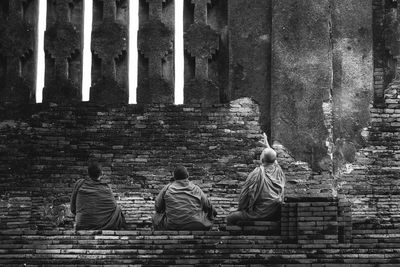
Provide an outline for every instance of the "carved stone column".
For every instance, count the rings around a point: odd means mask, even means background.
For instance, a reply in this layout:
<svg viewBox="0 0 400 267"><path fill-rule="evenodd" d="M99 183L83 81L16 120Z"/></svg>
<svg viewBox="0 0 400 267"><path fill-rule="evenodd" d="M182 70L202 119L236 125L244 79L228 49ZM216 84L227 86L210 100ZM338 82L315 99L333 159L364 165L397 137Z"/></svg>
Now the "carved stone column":
<svg viewBox="0 0 400 267"><path fill-rule="evenodd" d="M188 29L185 34L185 48L195 60L195 78L186 83L185 88L185 103L201 103L206 105L220 102L219 89L209 78L208 69L208 62L219 48L219 34L207 24L207 5L211 3L211 0L192 0L192 4L194 4L194 22Z"/></svg>
<svg viewBox="0 0 400 267"><path fill-rule="evenodd" d="M54 5L55 15L56 17L55 22L48 25L45 34L45 49L48 54L54 61L52 65L47 64L46 68L48 73L46 80L45 87L43 91L43 102L54 102L58 103L73 102L77 102L81 100L81 92L79 84L76 84L69 76L69 60L73 54L81 50L81 40L79 30L71 23L69 14L70 10L70 5L75 3L73 0L54 0L50 2Z"/></svg>
<svg viewBox="0 0 400 267"><path fill-rule="evenodd" d="M115 0L102 0L103 4L103 15L102 22L94 26L94 29L92 35L92 52L99 57L101 61L101 78L95 81L94 85L91 89L90 94L90 101L93 102L107 104L113 104L128 103L128 88L123 84L117 81L116 59L122 56L123 52L127 52L127 34L128 36L127 26L120 21L116 19L117 5Z"/></svg>
<svg viewBox="0 0 400 267"><path fill-rule="evenodd" d="M23 8L24 0L9 0L9 9L8 16L5 15L0 18L0 34L1 38L0 47L0 58L4 58L3 65L5 72L4 78L0 76L0 103L11 103L26 104L34 100L33 82L24 78L24 73L22 72L21 59L33 54L35 40L34 35L34 28L28 23L24 21L23 12Z"/></svg>
<svg viewBox="0 0 400 267"><path fill-rule="evenodd" d="M163 77L162 68L162 61L173 49L173 31L166 26L162 21L162 7L164 0L147 0L149 7L149 20L140 25L138 37L138 44L139 50L148 60L148 76L145 82L142 81L140 86L138 88L138 103L173 103L173 97L174 95L172 85L167 82Z"/></svg>

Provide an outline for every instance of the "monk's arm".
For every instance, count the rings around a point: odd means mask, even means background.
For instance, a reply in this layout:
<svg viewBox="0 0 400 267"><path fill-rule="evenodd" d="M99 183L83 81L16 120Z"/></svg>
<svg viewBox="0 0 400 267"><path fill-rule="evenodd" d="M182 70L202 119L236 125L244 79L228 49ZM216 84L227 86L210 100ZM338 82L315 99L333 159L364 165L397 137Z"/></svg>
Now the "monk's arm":
<svg viewBox="0 0 400 267"><path fill-rule="evenodd" d="M269 144L267 135L264 133L263 132L264 142L264 143L267 148L271 148Z"/></svg>
<svg viewBox="0 0 400 267"><path fill-rule="evenodd" d="M243 186L239 196L239 203L238 210L242 210L246 209L247 206L249 202L249 192L248 185L250 177L250 174Z"/></svg>
<svg viewBox="0 0 400 267"><path fill-rule="evenodd" d="M71 196L70 209L73 214L76 215L76 200L77 192L79 188L78 184L80 183L78 182L76 182L74 186L74 188Z"/></svg>
<svg viewBox="0 0 400 267"><path fill-rule="evenodd" d="M256 174L257 170L256 168L254 171L249 174L245 182L242 186L242 189L239 197L238 210L245 210L247 209L250 202L253 197L252 186L253 188L254 182L254 175Z"/></svg>
<svg viewBox="0 0 400 267"><path fill-rule="evenodd" d="M279 167L281 174L283 187L282 190L281 199L282 197L282 202L284 202L285 196L286 179L286 178L280 166Z"/></svg>
<svg viewBox="0 0 400 267"><path fill-rule="evenodd" d="M201 189L199 188L201 196L201 200L203 208L203 210L207 213L210 218L211 214L214 218L217 214L217 213L215 209L207 197Z"/></svg>
<svg viewBox="0 0 400 267"><path fill-rule="evenodd" d="M155 200L155 209L157 213L161 213L165 211L165 203L164 196L166 191L168 187L168 185L164 187L157 196Z"/></svg>

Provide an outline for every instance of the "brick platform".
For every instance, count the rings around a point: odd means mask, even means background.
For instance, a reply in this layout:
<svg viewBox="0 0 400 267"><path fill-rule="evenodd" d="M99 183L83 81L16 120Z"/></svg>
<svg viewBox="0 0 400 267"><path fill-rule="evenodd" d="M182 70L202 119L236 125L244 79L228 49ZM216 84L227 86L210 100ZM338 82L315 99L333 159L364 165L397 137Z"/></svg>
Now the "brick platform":
<svg viewBox="0 0 400 267"><path fill-rule="evenodd" d="M281 226L281 222L279 221L244 221L246 222L242 222L238 225L227 225L225 230L232 234L243 234L244 232L248 234L267 235L265 236L272 235L278 235L280 232Z"/></svg>
<svg viewBox="0 0 400 267"><path fill-rule="evenodd" d="M331 198L304 197L300 198L286 198L278 221L262 221L244 222L239 226L220 226L226 231L195 232L183 231L152 231L148 230L128 231L56 231L8 230L0 231L0 264L64 264L128 264L151 265L184 265L189 266L208 265L212 266L222 264L232 265L273 263L278 265L297 264L308 266L315 263L357 262L361 257L365 257L366 263L376 262L382 258L363 256L369 253L359 251L364 243L374 237L375 243L388 242L384 237L395 237L394 233L373 232L368 236L363 236L361 231L356 232L356 239L359 244L351 245L351 213L347 202L340 198ZM392 254L383 257L385 263L390 263L397 254L393 249Z"/></svg>
<svg viewBox="0 0 400 267"><path fill-rule="evenodd" d="M329 198L307 197L298 198L290 197L286 197L285 203L282 207L281 224L281 236L292 242L307 244L314 243L324 243L331 244L340 242L345 243L349 241L351 237L352 226L351 207L350 203L343 198Z"/></svg>
<svg viewBox="0 0 400 267"><path fill-rule="evenodd" d="M136 264L140 266L158 265L201 266L322 266L330 267L339 266L390 266L394 267L400 265L400 231L393 233L371 233L355 232L351 243L345 244L327 244L327 242L318 242L306 244L292 244L285 242L279 235L232 235L227 232L163 232L141 231L82 231L75 233L71 231L22 231L9 230L0 232L0 265L19 266L46 265L50 266L59 265L129 265Z"/></svg>

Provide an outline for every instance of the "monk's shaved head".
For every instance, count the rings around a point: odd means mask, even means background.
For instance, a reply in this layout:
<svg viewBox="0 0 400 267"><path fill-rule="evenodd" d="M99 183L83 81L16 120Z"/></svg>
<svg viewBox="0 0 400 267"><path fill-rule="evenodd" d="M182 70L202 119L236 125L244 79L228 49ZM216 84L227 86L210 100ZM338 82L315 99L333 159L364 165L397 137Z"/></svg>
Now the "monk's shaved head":
<svg viewBox="0 0 400 267"><path fill-rule="evenodd" d="M260 159L262 163L274 163L277 157L277 153L271 148L265 148L261 154Z"/></svg>
<svg viewBox="0 0 400 267"><path fill-rule="evenodd" d="M100 177L102 173L101 166L99 163L95 162L91 162L88 167L88 173L90 178L94 180L96 180Z"/></svg>
<svg viewBox="0 0 400 267"><path fill-rule="evenodd" d="M176 180L180 180L187 179L189 176L189 174L187 170L184 166L178 166L174 171L174 179Z"/></svg>

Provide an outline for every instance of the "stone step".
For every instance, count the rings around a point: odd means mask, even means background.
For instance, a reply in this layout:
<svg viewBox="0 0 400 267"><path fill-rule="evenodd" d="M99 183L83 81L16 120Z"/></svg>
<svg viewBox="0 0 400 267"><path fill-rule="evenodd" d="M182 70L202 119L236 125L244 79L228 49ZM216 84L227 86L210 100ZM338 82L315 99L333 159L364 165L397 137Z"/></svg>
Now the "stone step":
<svg viewBox="0 0 400 267"><path fill-rule="evenodd" d="M307 243L300 243L294 244L288 243L279 236L255 235L232 235L229 231L210 232L198 231L77 231L27 231L5 230L0 232L0 266L43 265L115 265L162 266L169 265L192 266L204 265L211 266L247 266L251 265L270 266L327 266L364 266L397 266L400 258L400 234L379 234L371 235L369 239L355 237L352 243L344 244L331 243L329 239L324 242L310 239ZM278 222L263 222L261 226L276 226Z"/></svg>
<svg viewBox="0 0 400 267"><path fill-rule="evenodd" d="M271 235L275 235L279 236L281 234L280 229L280 222L278 221L242 221L235 225L227 225L225 229L227 231L234 234L240 233L247 234L256 233L261 235L264 234Z"/></svg>

